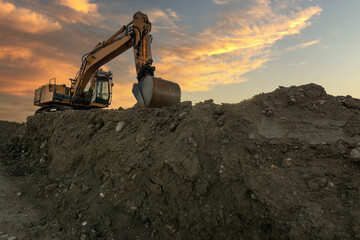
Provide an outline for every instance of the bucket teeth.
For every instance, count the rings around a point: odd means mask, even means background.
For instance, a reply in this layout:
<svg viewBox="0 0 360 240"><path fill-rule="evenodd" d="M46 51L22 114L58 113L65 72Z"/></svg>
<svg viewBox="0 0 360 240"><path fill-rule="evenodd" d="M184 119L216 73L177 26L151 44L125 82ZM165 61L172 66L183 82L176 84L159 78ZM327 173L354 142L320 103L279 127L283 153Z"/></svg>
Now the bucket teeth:
<svg viewBox="0 0 360 240"><path fill-rule="evenodd" d="M139 84L135 83L136 84L133 84L132 92L135 97L137 101L137 103L140 108L144 108L146 107L143 96L140 89Z"/></svg>

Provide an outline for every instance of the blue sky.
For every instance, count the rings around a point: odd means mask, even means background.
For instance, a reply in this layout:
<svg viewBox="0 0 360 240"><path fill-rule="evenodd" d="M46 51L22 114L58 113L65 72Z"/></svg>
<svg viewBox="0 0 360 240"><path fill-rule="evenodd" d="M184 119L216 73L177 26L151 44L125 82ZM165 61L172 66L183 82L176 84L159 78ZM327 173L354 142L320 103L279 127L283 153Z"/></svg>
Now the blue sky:
<svg viewBox="0 0 360 240"><path fill-rule="evenodd" d="M229 0L165 1L161 0L145 1L56 0L0 0L0 101L0 119L25 122L26 116L33 114L35 108L32 102L34 89L47 82L51 78L56 77L58 82L68 84L68 78L73 78L80 66L81 56L92 49L98 42L103 41L123 25L131 21L132 15L139 10L147 14L153 25L152 34L154 38L152 46L156 76L179 83L182 89L182 100L190 100L195 103L207 99L214 99L216 103L235 103L259 93L272 91L279 86L287 86L314 83L321 84L331 95L349 95L360 98L359 70L360 56L359 38L360 38L359 16L360 0L339 1L331 0L255 0L251 1ZM104 69L113 71L115 84L112 108L133 106L135 100L131 93L131 86L136 80L132 50L130 50L107 64Z"/></svg>

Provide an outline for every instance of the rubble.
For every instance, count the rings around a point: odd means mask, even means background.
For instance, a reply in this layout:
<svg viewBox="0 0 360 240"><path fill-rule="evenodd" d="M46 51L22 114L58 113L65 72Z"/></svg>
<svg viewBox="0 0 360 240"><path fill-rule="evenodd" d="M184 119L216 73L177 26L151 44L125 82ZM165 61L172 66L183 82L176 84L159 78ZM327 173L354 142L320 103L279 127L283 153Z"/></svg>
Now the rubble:
<svg viewBox="0 0 360 240"><path fill-rule="evenodd" d="M26 124L12 124L0 121L0 129L9 136L2 141L2 162L10 174L24 180L21 199L39 200L45 222L43 227L36 220L30 230L41 228L50 235L59 239L278 239L355 239L359 237L360 212L360 167L359 163L360 121L360 101L354 98L329 96L322 87L314 84L297 87L279 88L270 93L260 94L238 104L215 104L212 99L193 105L187 101L169 108L75 111L42 114L29 117ZM50 224L55 218L59 223Z"/></svg>

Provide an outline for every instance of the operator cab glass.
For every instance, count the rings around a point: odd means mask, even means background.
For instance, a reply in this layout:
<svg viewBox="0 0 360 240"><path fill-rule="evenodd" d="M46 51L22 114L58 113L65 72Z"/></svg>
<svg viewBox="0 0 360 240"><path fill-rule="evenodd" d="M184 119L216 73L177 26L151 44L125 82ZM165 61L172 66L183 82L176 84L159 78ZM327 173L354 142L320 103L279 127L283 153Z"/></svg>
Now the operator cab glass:
<svg viewBox="0 0 360 240"><path fill-rule="evenodd" d="M93 93L91 102L106 104L106 105L110 104L111 98L112 80L112 73L110 72L105 72L101 70L99 70L96 74L96 80Z"/></svg>

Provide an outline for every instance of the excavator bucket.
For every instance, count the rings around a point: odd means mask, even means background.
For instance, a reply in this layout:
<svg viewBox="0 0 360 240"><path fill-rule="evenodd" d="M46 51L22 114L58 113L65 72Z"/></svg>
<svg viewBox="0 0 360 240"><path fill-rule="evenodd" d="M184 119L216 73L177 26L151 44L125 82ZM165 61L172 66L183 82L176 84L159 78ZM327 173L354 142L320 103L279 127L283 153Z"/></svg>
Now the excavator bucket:
<svg viewBox="0 0 360 240"><path fill-rule="evenodd" d="M153 108L168 107L180 102L181 92L179 85L175 83L151 76L147 76L138 83L133 85L132 91L134 95L137 100L139 107L146 107Z"/></svg>

